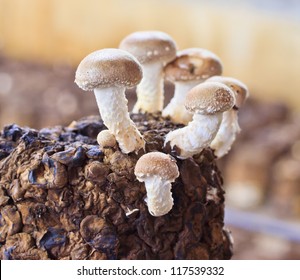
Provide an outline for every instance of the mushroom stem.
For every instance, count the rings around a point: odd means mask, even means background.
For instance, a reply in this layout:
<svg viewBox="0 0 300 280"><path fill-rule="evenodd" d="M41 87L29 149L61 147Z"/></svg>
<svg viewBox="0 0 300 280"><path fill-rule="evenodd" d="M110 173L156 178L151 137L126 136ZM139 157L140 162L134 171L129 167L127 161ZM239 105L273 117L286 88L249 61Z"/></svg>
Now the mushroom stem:
<svg viewBox="0 0 300 280"><path fill-rule="evenodd" d="M162 111L163 107L164 100L163 87L163 67L161 63L153 63L143 64L143 77L141 81L137 86L137 101L133 109L134 114L140 112L138 111L152 113L158 111Z"/></svg>
<svg viewBox="0 0 300 280"><path fill-rule="evenodd" d="M145 200L148 206L148 209L151 215L156 216L161 216L166 214L172 209L173 205L173 200L171 190L171 182L168 180L163 180L161 177L157 176L150 176L144 180L147 193L147 198L146 196Z"/></svg>
<svg viewBox="0 0 300 280"><path fill-rule="evenodd" d="M145 187L147 192L147 196L145 200L148 206L148 209L151 215L156 216L161 216L167 214L172 208L173 204L173 200L171 190L171 183L179 176L179 172L178 167L174 158L169 155L159 152L150 152L140 157L136 164L134 172L138 181L145 183Z"/></svg>
<svg viewBox="0 0 300 280"><path fill-rule="evenodd" d="M192 88L201 82L202 81L196 80L198 81L178 81L174 83L175 85L175 89L173 98L171 99L169 104L165 107L162 113L163 116L165 117L169 116L174 122L186 124L192 120L193 114L187 111L185 107L184 108L184 103L186 95Z"/></svg>
<svg viewBox="0 0 300 280"><path fill-rule="evenodd" d="M98 107L104 123L109 130L115 137L118 143L121 150L125 153L129 153L133 151L137 151L143 148L144 150L145 143L140 133L133 122L130 118L127 104L128 102L125 96L125 89L122 87L111 87L107 88L95 88L94 91Z"/></svg>
<svg viewBox="0 0 300 280"><path fill-rule="evenodd" d="M210 146L210 147L216 151L214 151L215 155L219 158L223 156L229 152L233 143L235 142L236 136L240 131L240 128L238 123L237 112L239 111L235 110L231 109L231 110L224 112L223 115L222 124L221 122L220 128L215 138L212 142Z"/></svg>
<svg viewBox="0 0 300 280"><path fill-rule="evenodd" d="M194 114L193 119L186 127L169 132L166 136L165 145L169 142L172 148L176 145L180 150L180 154L178 158L184 159L192 156L201 152L205 148L209 146L211 142L215 137L220 126L222 119L222 113L217 113L210 115Z"/></svg>

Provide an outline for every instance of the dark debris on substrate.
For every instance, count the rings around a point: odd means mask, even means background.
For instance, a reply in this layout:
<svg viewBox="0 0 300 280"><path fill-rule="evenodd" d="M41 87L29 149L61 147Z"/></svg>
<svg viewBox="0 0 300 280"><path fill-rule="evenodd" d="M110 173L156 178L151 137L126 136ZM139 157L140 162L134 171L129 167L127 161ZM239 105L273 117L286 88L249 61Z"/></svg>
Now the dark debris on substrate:
<svg viewBox="0 0 300 280"><path fill-rule="evenodd" d="M222 188L222 179L211 150L207 149L192 159L176 160L181 174L172 187L174 202L173 208L166 216L154 217L149 214L145 201L146 191L143 183L138 182L134 175L134 167L141 153L125 155L117 148L108 148L100 150L96 142L96 137L100 130L106 129L99 117L88 117L72 123L67 127L60 126L35 130L14 125L6 126L0 135L0 259L229 259L232 253L230 233L224 227L224 192ZM157 114L134 114L131 116L146 140L146 152L159 151L175 155L176 151L171 151L169 146L163 148L164 136L170 131L180 127Z"/></svg>

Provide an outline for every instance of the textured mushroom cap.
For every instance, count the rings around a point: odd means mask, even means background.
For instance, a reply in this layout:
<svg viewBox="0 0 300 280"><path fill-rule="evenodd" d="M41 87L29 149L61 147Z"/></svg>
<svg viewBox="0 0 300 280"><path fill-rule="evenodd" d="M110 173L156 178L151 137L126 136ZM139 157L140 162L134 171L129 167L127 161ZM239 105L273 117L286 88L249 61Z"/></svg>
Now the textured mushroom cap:
<svg viewBox="0 0 300 280"><path fill-rule="evenodd" d="M92 90L96 88L113 86L122 87L132 87L138 84L142 78L142 68L136 58L126 51L110 48L112 49L104 49L93 52L84 58L80 63L77 69L75 77L75 83L84 90Z"/></svg>
<svg viewBox="0 0 300 280"><path fill-rule="evenodd" d="M186 97L185 101L185 105L186 109L192 113L197 113L206 115L224 112L230 109L234 106L235 102L234 92L227 86L221 83L215 82L206 82L198 85L189 91Z"/></svg>
<svg viewBox="0 0 300 280"><path fill-rule="evenodd" d="M135 174L137 178L145 178L149 176L158 176L165 180L174 181L179 175L178 166L177 168L176 160L170 155L159 152L150 152L140 157L136 164L135 169Z"/></svg>
<svg viewBox="0 0 300 280"><path fill-rule="evenodd" d="M205 49L197 48L189 48L177 52L177 55L175 59L165 66L165 78L172 82L180 81L203 80L215 75L221 75L222 71L222 64L220 58L210 51Z"/></svg>
<svg viewBox="0 0 300 280"><path fill-rule="evenodd" d="M101 130L97 136L97 141L101 149L102 148L109 147L113 147L117 144L115 136L108 130Z"/></svg>
<svg viewBox="0 0 300 280"><path fill-rule="evenodd" d="M128 51L136 57L140 63L144 64L159 61L166 63L172 60L176 57L176 45L174 40L167 34L163 32L159 31L141 31L130 34L122 40L119 47L124 50Z"/></svg>
<svg viewBox="0 0 300 280"><path fill-rule="evenodd" d="M207 82L219 82L224 84L231 88L234 91L236 100L235 105L238 108L240 108L245 102L249 95L249 93L248 89L246 85L240 81L234 78L230 77L215 76L208 79Z"/></svg>

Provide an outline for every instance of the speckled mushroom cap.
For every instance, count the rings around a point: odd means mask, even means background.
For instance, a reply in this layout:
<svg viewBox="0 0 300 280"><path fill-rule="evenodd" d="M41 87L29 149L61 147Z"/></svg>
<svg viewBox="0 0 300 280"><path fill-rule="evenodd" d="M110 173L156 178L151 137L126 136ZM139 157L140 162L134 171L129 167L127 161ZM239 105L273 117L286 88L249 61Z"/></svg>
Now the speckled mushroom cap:
<svg viewBox="0 0 300 280"><path fill-rule="evenodd" d="M176 160L170 155L159 152L151 152L146 154L139 158L135 167L135 175L139 178L145 178L149 176L154 176L156 175L160 177L164 180L174 181L179 175L178 166L177 168Z"/></svg>
<svg viewBox="0 0 300 280"><path fill-rule="evenodd" d="M117 49L107 48L109 49L104 49L93 52L84 58L80 63L77 69L75 77L75 83L81 88L86 91L101 87L119 86L120 87L132 87L138 84L142 78L142 69L136 58L129 53L125 51Z"/></svg>
<svg viewBox="0 0 300 280"><path fill-rule="evenodd" d="M230 109L234 106L235 102L234 92L227 86L221 83L215 82L206 82L198 85L189 91L186 97L185 101L185 105L186 109L192 113L197 113L207 115L224 112Z"/></svg>
<svg viewBox="0 0 300 280"><path fill-rule="evenodd" d="M162 61L163 63L167 63L172 60L176 57L176 45L174 40L167 34L163 32L159 31L141 31L130 34L122 40L119 47L122 49L127 51L134 55L142 64L150 63L158 61Z"/></svg>
<svg viewBox="0 0 300 280"><path fill-rule="evenodd" d="M210 51L205 49L197 48L189 48L177 52L177 55L175 59L166 65L164 70L166 79L172 82L179 81L204 80L212 76L222 74L222 64L220 58Z"/></svg>
<svg viewBox="0 0 300 280"><path fill-rule="evenodd" d="M234 91L236 100L235 102L235 106L238 108L240 108L245 102L249 95L249 93L248 89L246 85L240 81L234 78L230 77L215 76L208 79L207 82L219 82L224 84L231 88Z"/></svg>

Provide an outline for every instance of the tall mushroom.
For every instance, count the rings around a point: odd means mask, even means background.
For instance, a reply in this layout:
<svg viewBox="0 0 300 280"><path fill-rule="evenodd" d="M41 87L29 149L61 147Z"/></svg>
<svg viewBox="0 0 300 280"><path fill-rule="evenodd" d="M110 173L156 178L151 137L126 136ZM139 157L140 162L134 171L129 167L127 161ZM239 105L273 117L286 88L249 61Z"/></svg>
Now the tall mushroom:
<svg viewBox="0 0 300 280"><path fill-rule="evenodd" d="M137 178L140 182L145 182L145 186L147 193L146 201L150 214L154 216L161 216L166 214L172 209L173 205L173 200L171 190L171 183L175 181L179 174L178 168L175 159L169 155L159 152L151 152L142 156L138 161L135 167L135 174Z"/></svg>
<svg viewBox="0 0 300 280"><path fill-rule="evenodd" d="M76 72L75 83L81 88L86 91L93 90L95 95L98 107L104 123L107 127L110 133L114 135L122 152L127 153L139 150L144 148L145 143L140 133L131 119L130 120L127 104L127 100L125 96L125 88L132 87L139 83L142 77L142 70L140 64L132 55L125 51L117 49L103 49L94 52L85 57L80 63Z"/></svg>
<svg viewBox="0 0 300 280"><path fill-rule="evenodd" d="M174 40L166 33L158 31L142 31L133 33L124 38L120 44L120 48L129 52L135 56L142 65L143 69L143 78L141 82L137 87L137 101L132 111L136 113L140 111L152 113L158 111L162 111L164 99L163 86L163 68L165 64L174 59L176 55L176 46Z"/></svg>
<svg viewBox="0 0 300 280"><path fill-rule="evenodd" d="M240 132L240 128L238 122L238 112L239 108L243 105L249 94L248 91L247 86L240 81L231 77L227 77L215 76L207 80L207 82L218 82L222 83L226 85L232 89L235 95L236 100L235 105L232 109L227 111L223 113L223 117L221 125L219 130L215 138L211 143L210 147L214 150L215 155L219 158L223 156L228 153L232 145L236 138L236 135Z"/></svg>
<svg viewBox="0 0 300 280"><path fill-rule="evenodd" d="M223 84L215 82L206 82L198 85L189 91L186 97L184 105L189 112L194 113L192 122L191 120L187 126L170 132L166 135L165 146L169 141L172 148L176 146L179 150L178 158L187 158L199 153L205 148L209 146L211 142L215 137L222 121L222 113L232 108L234 104L235 100L233 91L230 88Z"/></svg>
<svg viewBox="0 0 300 280"><path fill-rule="evenodd" d="M215 75L222 75L222 64L220 59L215 54L208 50L199 48L189 48L177 52L177 57L165 66L164 70L165 74L165 78L175 84L175 89L174 96L168 105L163 109L162 115L166 117L169 116L174 122L186 124L191 121L193 115L186 110L183 104L188 91L198 84L204 81L208 78Z"/></svg>

